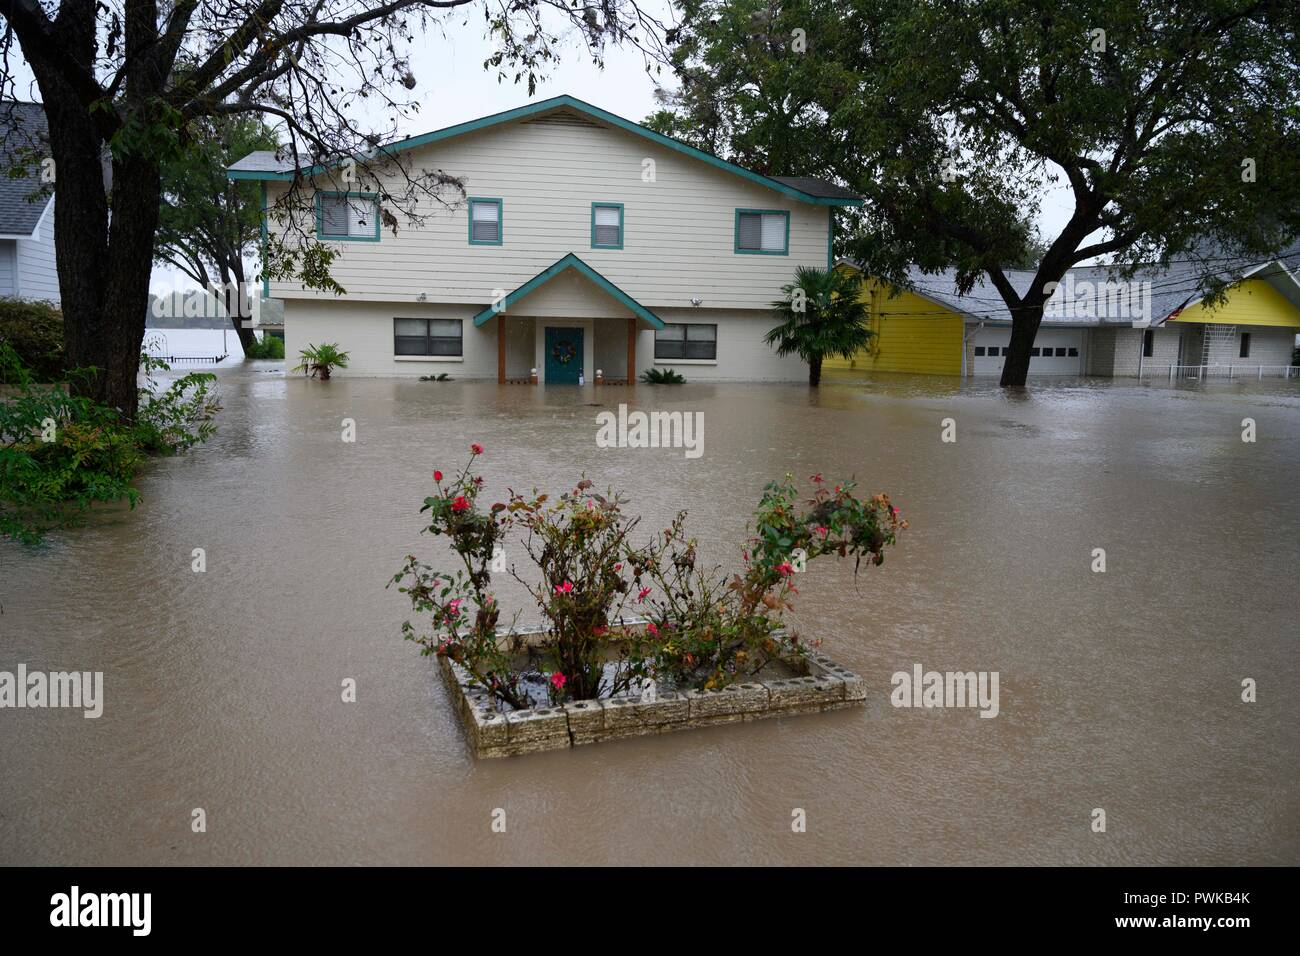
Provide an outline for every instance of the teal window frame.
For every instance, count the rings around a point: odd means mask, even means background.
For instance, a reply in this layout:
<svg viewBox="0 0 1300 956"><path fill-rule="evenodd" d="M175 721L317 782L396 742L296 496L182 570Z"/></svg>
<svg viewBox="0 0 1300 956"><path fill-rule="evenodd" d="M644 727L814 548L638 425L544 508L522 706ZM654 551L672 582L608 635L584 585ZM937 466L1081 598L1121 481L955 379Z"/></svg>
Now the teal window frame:
<svg viewBox="0 0 1300 956"><path fill-rule="evenodd" d="M477 245L498 246L503 245L504 233L504 204L503 199L496 197L467 197L468 241L470 245ZM496 204L498 211L498 236L496 240L476 240L473 235L473 205L480 204Z"/></svg>
<svg viewBox="0 0 1300 956"><path fill-rule="evenodd" d="M788 210L772 209L736 208L734 218L733 250L735 254L770 255L789 256L790 213ZM784 246L783 250L742 249L739 245L739 222L742 214L765 215L783 215L785 220Z"/></svg>
<svg viewBox="0 0 1300 956"><path fill-rule="evenodd" d="M318 241L341 242L379 242L381 238L381 229L379 203L379 194L347 191L319 191L315 194L316 236ZM374 208L374 232L372 236L341 236L327 235L323 233L323 216L321 201L323 197L341 197L349 199L356 198L369 200Z"/></svg>
<svg viewBox="0 0 1300 956"><path fill-rule="evenodd" d="M613 202L593 202L591 206L590 237L590 248L598 249L620 250L624 248L625 230L625 209L623 203ZM619 240L617 244L599 244L596 239L596 208L617 208L619 215Z"/></svg>

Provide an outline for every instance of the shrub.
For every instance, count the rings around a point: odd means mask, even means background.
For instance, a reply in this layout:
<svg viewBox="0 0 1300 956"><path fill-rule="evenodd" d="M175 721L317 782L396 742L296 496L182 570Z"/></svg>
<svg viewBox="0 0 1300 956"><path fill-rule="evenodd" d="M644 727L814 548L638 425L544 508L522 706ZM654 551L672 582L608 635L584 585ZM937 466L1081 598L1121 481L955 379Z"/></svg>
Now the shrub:
<svg viewBox="0 0 1300 956"><path fill-rule="evenodd" d="M313 379L318 375L323 380L330 379L333 368L347 368L350 356L347 352L340 350L336 343L326 343L319 346L311 345L300 351L299 362L291 371L308 373Z"/></svg>
<svg viewBox="0 0 1300 956"><path fill-rule="evenodd" d="M51 385L39 384L8 343L0 343L0 372L13 386L12 393L0 401L0 535L35 545L51 529L75 524L94 504L126 501L132 509L140 498L131 482L148 453L175 454L209 437L214 429L211 419L220 408L212 393L214 374L192 372L160 391L152 373L168 368L162 361L141 356L148 376L135 423L124 423L114 410L72 393L68 386L84 373L71 373L65 381Z"/></svg>
<svg viewBox="0 0 1300 956"><path fill-rule="evenodd" d="M249 359L285 359L285 342L279 337L264 333L263 337L259 340L255 340L245 351L245 357Z"/></svg>
<svg viewBox="0 0 1300 956"><path fill-rule="evenodd" d="M906 523L885 494L863 501L854 496L851 482L832 486L813 475L814 494L800 504L791 478L765 486L739 574L698 567L697 543L685 535L685 511L649 543L636 548L629 539L639 520L625 515L621 495L597 493L585 477L553 503L546 494L514 495L483 510L478 501L484 480L471 470L483 448L476 444L464 469L448 482L435 470L435 491L420 510L431 513L426 532L448 538L462 566L451 573L440 572L410 556L389 583L408 595L414 612L431 618L427 633L405 622L403 636L422 645L423 653L444 656L463 666L474 682L511 708L527 707L537 698L528 685L543 689L552 703L617 695L656 680L678 687L719 688L780 661L799 670L805 650L799 636L783 629L783 615L797 591L792 576L806 561L831 554L880 565ZM498 629L502 612L490 587L496 549L512 530L522 533L524 550L541 577L526 581L513 567L509 573L527 588L548 625L549 643L520 663ZM620 624L627 609L643 610L650 621L643 633Z"/></svg>
<svg viewBox="0 0 1300 956"><path fill-rule="evenodd" d="M642 373L641 380L648 384L682 384L686 381L684 376L672 369L651 368Z"/></svg>
<svg viewBox="0 0 1300 956"><path fill-rule="evenodd" d="M9 345L21 363L29 370L36 381L45 382L55 381L61 378L64 355L64 325L61 310L47 302L30 302L16 299L0 298L0 341ZM5 381L4 372L0 370L0 383Z"/></svg>

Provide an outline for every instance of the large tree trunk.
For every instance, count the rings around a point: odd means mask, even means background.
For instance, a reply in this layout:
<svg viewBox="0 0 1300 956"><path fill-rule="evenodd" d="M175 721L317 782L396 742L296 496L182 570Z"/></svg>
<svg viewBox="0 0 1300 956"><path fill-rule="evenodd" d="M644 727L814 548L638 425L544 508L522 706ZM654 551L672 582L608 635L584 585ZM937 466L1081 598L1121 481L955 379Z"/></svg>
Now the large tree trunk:
<svg viewBox="0 0 1300 956"><path fill-rule="evenodd" d="M222 266L223 295L230 320L246 356L255 339L254 331L251 327L251 313L246 312L247 306L252 303L245 303L245 279L242 260L237 251L234 254L237 258Z"/></svg>
<svg viewBox="0 0 1300 956"><path fill-rule="evenodd" d="M38 54L28 58L40 88L48 121L51 151L55 162L55 253L65 325L65 359L68 369L94 369L72 383L77 393L119 410L125 419L133 420L138 408L137 374L147 312L153 248L161 191L159 161L142 149L114 158L112 165L112 214L104 177L108 134L117 127L105 114L87 107L80 93L69 84L58 65ZM60 28L75 58L92 64L95 51L95 5L86 3L59 17ZM127 87L138 86L139 77L131 76ZM136 11L131 16L144 16L148 11Z"/></svg>
<svg viewBox="0 0 1300 956"><path fill-rule="evenodd" d="M818 387L820 383L822 370L822 356L815 356L809 360L809 385L812 387Z"/></svg>
<svg viewBox="0 0 1300 956"><path fill-rule="evenodd" d="M1043 316L1043 307L1040 303L1037 307L1024 306L1013 311L1012 331L1008 349L1008 354L1004 362L1000 382L1001 386L1023 387L1027 380L1031 356L1031 349Z"/></svg>

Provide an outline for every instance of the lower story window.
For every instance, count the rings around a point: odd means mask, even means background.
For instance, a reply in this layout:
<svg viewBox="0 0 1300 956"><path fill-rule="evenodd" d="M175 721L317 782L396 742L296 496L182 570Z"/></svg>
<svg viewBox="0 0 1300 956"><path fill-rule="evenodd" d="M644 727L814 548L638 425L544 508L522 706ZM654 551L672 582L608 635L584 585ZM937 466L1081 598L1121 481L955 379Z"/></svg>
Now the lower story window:
<svg viewBox="0 0 1300 956"><path fill-rule="evenodd" d="M1239 357L1249 357L1250 353L1251 337L1251 333L1242 333L1240 337L1240 342Z"/></svg>
<svg viewBox="0 0 1300 956"><path fill-rule="evenodd" d="M683 359L716 360L717 352L717 326L713 324L668 324L663 328L655 332L655 359Z"/></svg>
<svg viewBox="0 0 1300 956"><path fill-rule="evenodd" d="M445 356L462 357L462 320L394 318L394 354L400 356Z"/></svg>

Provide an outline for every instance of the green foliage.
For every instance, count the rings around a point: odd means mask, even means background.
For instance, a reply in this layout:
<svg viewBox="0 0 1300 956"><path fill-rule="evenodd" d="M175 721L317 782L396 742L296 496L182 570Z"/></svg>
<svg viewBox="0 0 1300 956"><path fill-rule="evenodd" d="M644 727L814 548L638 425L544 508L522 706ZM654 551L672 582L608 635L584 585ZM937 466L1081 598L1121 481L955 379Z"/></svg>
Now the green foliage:
<svg viewBox="0 0 1300 956"><path fill-rule="evenodd" d="M245 351L245 357L251 359L285 359L285 341L280 337L264 333L263 337L259 340L255 340Z"/></svg>
<svg viewBox="0 0 1300 956"><path fill-rule="evenodd" d="M673 63L682 87L650 124L766 174L823 176L844 183L866 199L862 211L841 214L837 247L898 288L909 288L908 267L955 270L959 287L968 290L983 273L998 289L1014 321L1012 349L1017 376L1028 369L1029 349L1050 284L1074 264L1105 255L1126 268L1183 255L1197 262L1200 286L1211 293L1235 276L1223 268L1225 254L1264 259L1300 233L1300 180L1286 164L1300 152L1300 80L1293 6L1274 0L1224 0L1192 5L1153 0L974 0L954 4L883 0L682 0ZM1075 207L1058 234L1040 242L1034 223L1050 190L1064 191ZM1028 263L1038 272L1028 288L1004 282L1003 270ZM1247 157L1255 163L1255 176L1244 176ZM806 37L806 50L795 49L795 35Z"/></svg>
<svg viewBox="0 0 1300 956"><path fill-rule="evenodd" d="M48 382L61 377L64 352L64 328L62 311L48 302L31 302L18 299L0 298L0 341L12 347L18 359L31 373L37 381ZM4 371L0 370L0 384L6 381Z"/></svg>
<svg viewBox="0 0 1300 956"><path fill-rule="evenodd" d="M778 355L797 354L810 366L810 385L819 385L822 359L837 356L847 358L867 346L873 333L866 327L867 309L861 297L861 279L856 273L807 267L797 267L794 281L783 286L784 297L772 303L773 310L783 322L766 333L764 341L776 348Z"/></svg>
<svg viewBox="0 0 1300 956"><path fill-rule="evenodd" d="M155 243L155 258L174 264L192 278L206 286L215 277L225 282L243 279L243 257L255 251L261 232L260 190L257 183L231 180L226 175L227 167L255 150L274 150L280 145L276 133L259 117L222 115L201 118L177 127L183 147L166 154L162 167L164 201L160 207Z"/></svg>
<svg viewBox="0 0 1300 956"><path fill-rule="evenodd" d="M405 622L403 636L421 645L423 651L453 660L496 699L516 709L533 705L542 691L551 704L623 694L658 680L675 687L719 688L779 661L798 669L805 650L798 636L783 629L783 615L797 591L792 578L806 560L832 554L878 565L906 523L884 494L859 501L850 482L831 487L815 474L813 495L801 504L791 479L767 484L757 510L741 573L728 577L718 568L699 568L696 541L684 534L685 512L642 547L630 542L639 520L623 513L624 500L617 492L597 493L585 478L553 502L547 494L512 495L484 510L478 502L484 480L471 469L483 449L475 443L465 469L449 480L434 471L435 493L425 499L421 512L430 514L425 531L448 539L462 566L451 573L439 571L411 556L390 582L409 598L414 612L430 619L427 632ZM513 566L509 573L528 590L547 623L547 643L522 654L498 628L502 613L491 585L498 546L514 531L522 536L524 550L540 576L526 581ZM623 623L625 610L644 611L651 621L643 628Z"/></svg>
<svg viewBox="0 0 1300 956"><path fill-rule="evenodd" d="M854 497L852 481L830 486L819 474L811 477L814 493L802 503L790 475L766 485L756 510L742 572L726 578L720 568L698 569L697 541L684 535L685 512L680 513L669 528L651 544L629 557L636 587L651 584L638 594L656 593L649 601L651 621L643 651L652 657L651 673L669 677L676 686L713 690L752 676L776 661L798 670L806 649L799 636L784 629L783 614L793 608L794 574L806 569L806 562L826 555L851 556L877 566L884 562L884 549L896 543L897 534L908 526L887 495L879 494L866 501Z"/></svg>
<svg viewBox="0 0 1300 956"><path fill-rule="evenodd" d="M140 406L135 424L123 423L116 411L73 393L68 384L88 375L83 371L71 373L65 381L49 385L39 384L8 343L0 343L0 374L13 386L0 401L0 537L11 537L29 544L37 544L50 529L75 525L93 505L125 501L133 509L140 496L130 483L148 454L178 454L209 438L215 428L211 420L220 409L212 393L215 376L210 373L188 374L161 390L152 375L169 367L157 360L141 356L149 382L141 391Z"/></svg>
<svg viewBox="0 0 1300 956"><path fill-rule="evenodd" d="M450 381L452 380L450 374L445 372L434 375L419 376L419 381L441 382Z"/></svg>
<svg viewBox="0 0 1300 956"><path fill-rule="evenodd" d="M683 375L672 369L649 368L642 373L641 380L649 384L684 384L686 380Z"/></svg>
<svg viewBox="0 0 1300 956"><path fill-rule="evenodd" d="M350 357L348 353L339 349L337 343L326 343L319 346L311 345L300 351L299 363L290 370L307 374L314 378L319 374L321 380L328 380L334 368L347 368Z"/></svg>

